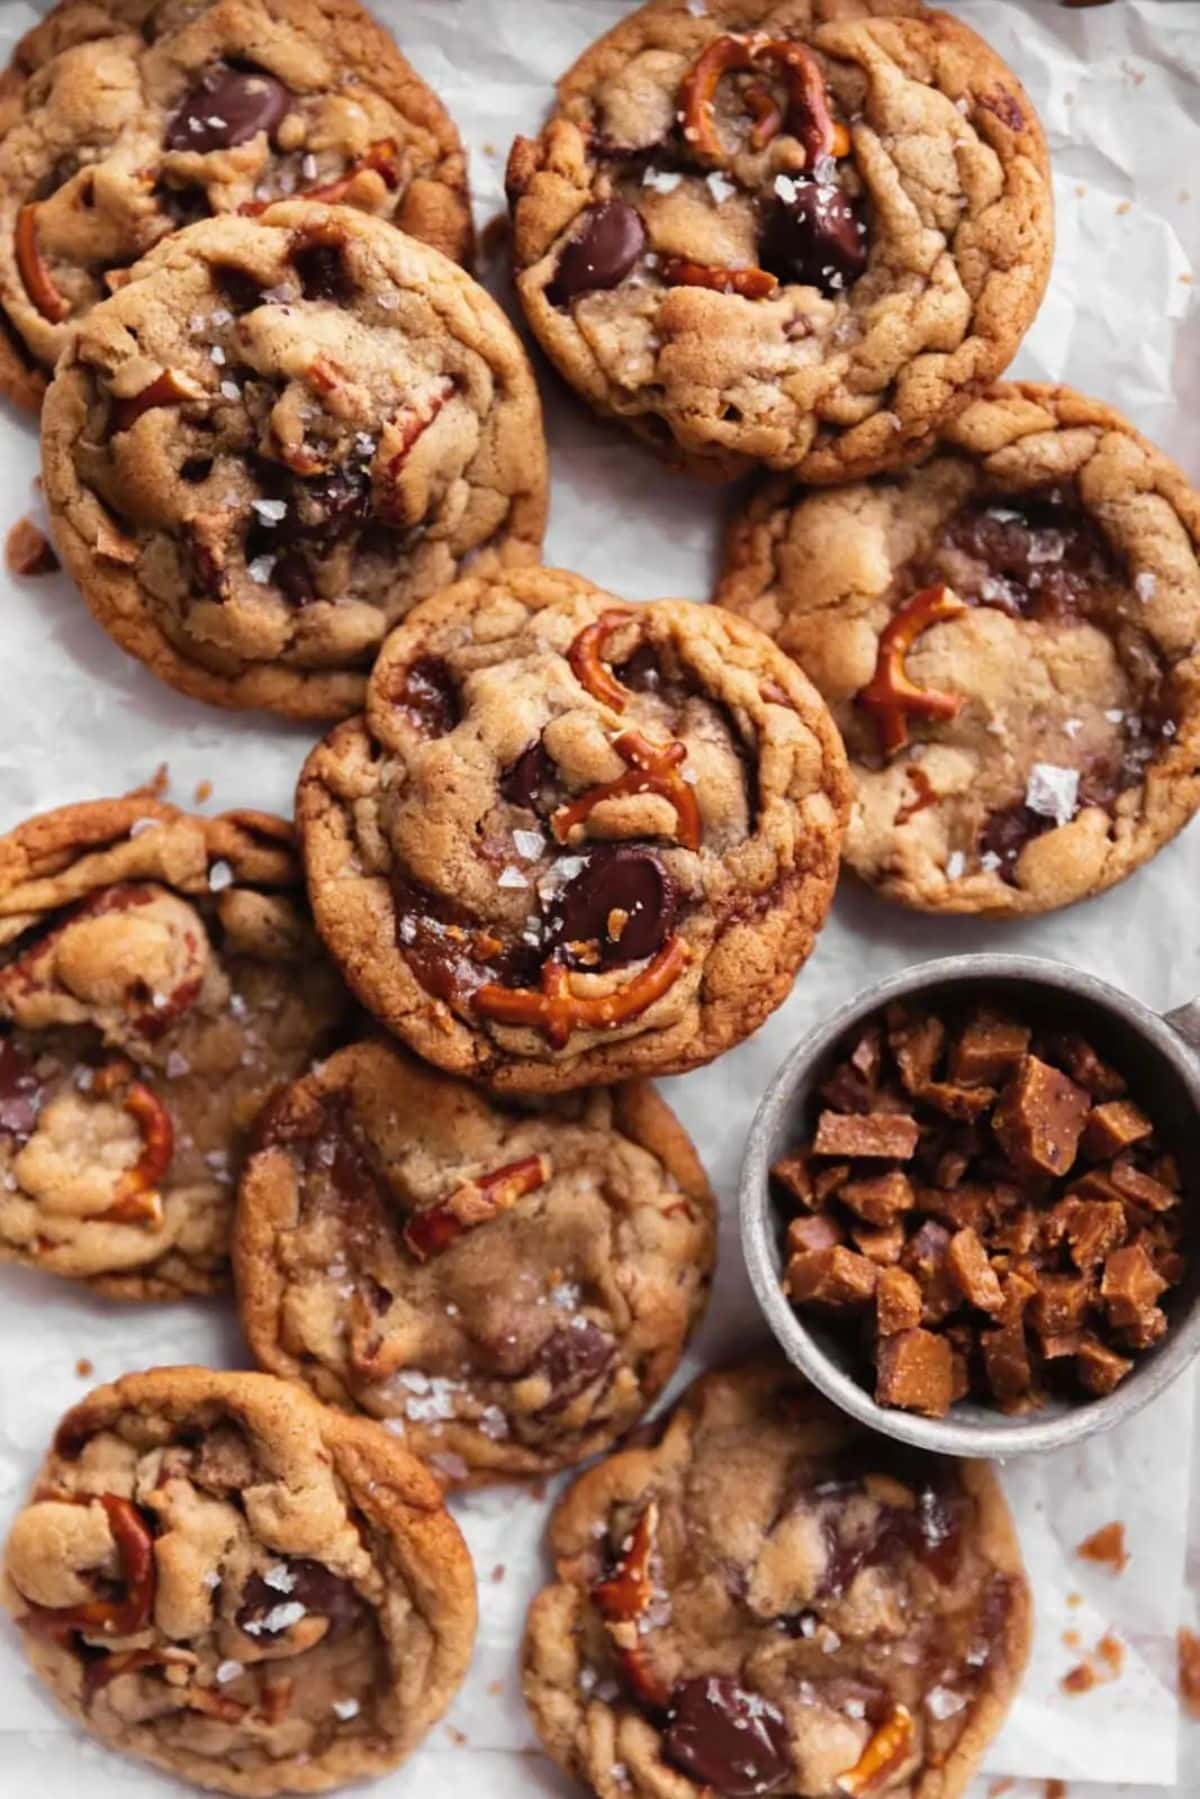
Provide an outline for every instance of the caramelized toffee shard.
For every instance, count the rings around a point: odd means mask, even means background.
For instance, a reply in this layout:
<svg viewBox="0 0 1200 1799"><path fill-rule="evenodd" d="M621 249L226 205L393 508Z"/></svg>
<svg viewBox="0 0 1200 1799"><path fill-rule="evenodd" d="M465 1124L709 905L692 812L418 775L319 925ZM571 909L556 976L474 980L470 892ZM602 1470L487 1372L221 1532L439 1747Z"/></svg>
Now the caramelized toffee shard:
<svg viewBox="0 0 1200 1799"><path fill-rule="evenodd" d="M1124 1077L1082 1036L986 1002L937 1012L903 1002L859 1031L821 1085L813 1132L771 1170L773 1192L787 1214L785 1289L798 1309L845 1321L848 1343L861 1347L863 1315L874 1320L873 1377L877 1402L939 1418L966 1395L1011 1410L1027 1409L1054 1392L1076 1398L1109 1393L1169 1329L1170 1294L1188 1270L1180 1168L1159 1137L1153 1110L1128 1094Z"/></svg>

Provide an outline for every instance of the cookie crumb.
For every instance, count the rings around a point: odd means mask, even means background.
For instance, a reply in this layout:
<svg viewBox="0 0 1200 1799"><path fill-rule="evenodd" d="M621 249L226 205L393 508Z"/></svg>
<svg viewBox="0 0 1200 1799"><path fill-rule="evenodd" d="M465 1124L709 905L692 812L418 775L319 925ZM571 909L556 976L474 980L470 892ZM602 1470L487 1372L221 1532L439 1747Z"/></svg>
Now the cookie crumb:
<svg viewBox="0 0 1200 1799"><path fill-rule="evenodd" d="M1005 1776L995 1778L989 1783L986 1793L986 1799L1001 1799L1001 1796L1010 1791L1015 1783L1013 1777Z"/></svg>
<svg viewBox="0 0 1200 1799"><path fill-rule="evenodd" d="M61 566L52 546L42 530L29 517L22 517L9 529L5 545L5 561L10 573L20 577L34 577L56 572Z"/></svg>
<svg viewBox="0 0 1200 1799"><path fill-rule="evenodd" d="M504 1682L498 1678L488 1683L487 1691L490 1697L502 1697L504 1690Z"/></svg>
<svg viewBox="0 0 1200 1799"><path fill-rule="evenodd" d="M452 1725L447 1725L445 1729L448 1737L457 1747L467 1747L469 1740L466 1734Z"/></svg>
<svg viewBox="0 0 1200 1799"><path fill-rule="evenodd" d="M77 1360L75 1367L75 1374L81 1378L89 1378L94 1372L94 1365L91 1360L85 1357L82 1357Z"/></svg>
<svg viewBox="0 0 1200 1799"><path fill-rule="evenodd" d="M1077 1546L1075 1553L1082 1558L1107 1567L1115 1574L1121 1573L1131 1559L1126 1547L1124 1525L1117 1520L1098 1529Z"/></svg>
<svg viewBox="0 0 1200 1799"><path fill-rule="evenodd" d="M506 1578L506 1566L502 1563L498 1563L492 1568L491 1578L494 1583L499 1584Z"/></svg>
<svg viewBox="0 0 1200 1799"><path fill-rule="evenodd" d="M213 795L213 782L208 779L202 779L196 785L193 796L195 804L205 804Z"/></svg>
<svg viewBox="0 0 1200 1799"><path fill-rule="evenodd" d="M1068 1792L1067 1783L1061 1779L1053 1778L1044 1780L1044 1799L1065 1799ZM1077 0L1069 0L1069 3L1077 3Z"/></svg>

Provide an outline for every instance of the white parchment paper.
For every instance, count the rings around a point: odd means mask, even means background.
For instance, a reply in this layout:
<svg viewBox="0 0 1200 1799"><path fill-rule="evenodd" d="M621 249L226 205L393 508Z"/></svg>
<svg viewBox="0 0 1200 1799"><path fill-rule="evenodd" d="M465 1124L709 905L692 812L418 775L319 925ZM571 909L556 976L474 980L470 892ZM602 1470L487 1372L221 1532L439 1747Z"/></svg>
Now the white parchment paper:
<svg viewBox="0 0 1200 1799"><path fill-rule="evenodd" d="M1200 306L1193 278L1200 265L1200 0L1125 0L1074 11L1051 0L947 0L1009 59L1032 94L1050 135L1058 208L1058 252L1051 292L1014 372L1067 382L1115 403L1200 481ZM1039 1628L1030 1672L1004 1732L989 1751L980 1797L997 1776L1070 1780L1072 1799L1110 1799L1118 1783L1147 1799L1200 1795L1200 1728L1181 1719L1174 1688L1174 1633L1195 1620L1200 1534L1193 1456L1196 1385L1186 1378L1130 1426L1079 1451L1012 1464L1004 1472L1035 1588ZM1194 828L1123 888L1056 918L1005 926L907 916L848 886L790 1000L756 1038L708 1069L666 1085L693 1135L723 1199L722 1264L712 1306L685 1373L753 1345L762 1334L739 1257L732 1200L744 1135L763 1085L799 1033L868 982L931 956L992 946L1058 957L1120 982L1161 1008L1200 993L1200 828ZM214 783L208 810L246 803L287 811L308 731L208 709L170 693L107 642L63 577L15 584L0 570L0 830L49 805L123 791L169 762L173 799L189 805L198 781ZM228 1306L115 1308L24 1271L0 1271L0 1529L17 1508L58 1415L95 1381L163 1361L240 1366L246 1356ZM594 423L539 362L555 475L547 557L632 598L710 594L724 495L665 473L638 449ZM526 1602L544 1575L542 1539L550 1492L504 1487L454 1502L479 1567L482 1623L473 1671L450 1716L406 1768L374 1789L387 1799L436 1799L466 1788L486 1799L576 1791L539 1756L519 1699L516 1654ZM376 0L376 10L451 108L469 145L479 224L501 211L503 162L514 133L537 128L556 73L626 10L621 0ZM9 1629L0 1630L0 1797L166 1799L174 1783L85 1742L55 1711L30 1676ZM38 447L32 427L0 415L1 530L33 506ZM1126 1644L1122 1677L1080 1698L1062 1694L1061 1676L1108 1631ZM1074 1546L1112 1519L1124 1522L1132 1561L1120 1577L1078 1559ZM0 0L0 54L43 8ZM504 262L484 272L511 308Z"/></svg>

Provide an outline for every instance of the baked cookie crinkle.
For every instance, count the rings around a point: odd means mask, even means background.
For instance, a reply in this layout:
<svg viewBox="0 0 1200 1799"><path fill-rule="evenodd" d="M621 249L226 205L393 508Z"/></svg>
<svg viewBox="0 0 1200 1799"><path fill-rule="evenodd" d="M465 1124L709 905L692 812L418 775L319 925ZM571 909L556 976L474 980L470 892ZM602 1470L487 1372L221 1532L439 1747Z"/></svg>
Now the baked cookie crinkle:
<svg viewBox="0 0 1200 1799"><path fill-rule="evenodd" d="M465 156L450 118L380 26L353 0L73 0L63 0L18 43L0 94L0 302L12 336L0 344L0 391L33 406L74 325L121 280L128 267L178 227L214 215L255 214L268 201L301 193L350 204L388 220L456 260L467 257L472 243Z"/></svg>
<svg viewBox="0 0 1200 1799"><path fill-rule="evenodd" d="M242 1324L256 1359L270 1372L306 1383L318 1397L378 1417L446 1481L546 1473L606 1448L635 1423L670 1376L707 1296L714 1251L713 1199L691 1145L667 1106L645 1082L589 1091L530 1110L504 1110L478 1092L379 1041L343 1049L271 1105L241 1183L234 1254Z"/></svg>
<svg viewBox="0 0 1200 1799"><path fill-rule="evenodd" d="M535 1726L551 1757L604 1799L746 1799L766 1793L824 1799L958 1799L1005 1714L1028 1656L1032 1605L1014 1533L996 1477L986 1464L922 1456L871 1434L835 1410L780 1360L764 1361L704 1377L688 1391L655 1447L628 1449L581 1476L560 1503L550 1526L556 1578L531 1605L524 1654L524 1688Z"/></svg>
<svg viewBox="0 0 1200 1799"><path fill-rule="evenodd" d="M768 481L748 503L729 530L718 599L767 631L802 665L829 703L847 742L856 791L844 852L848 866L887 897L927 910L1002 915L1041 913L1103 891L1144 863L1188 822L1200 801L1200 499L1181 471L1109 407L1065 388L1003 383L974 401L945 432L924 464L899 476L815 493Z"/></svg>
<svg viewBox="0 0 1200 1799"><path fill-rule="evenodd" d="M155 1299L222 1290L229 1284L229 1243L236 1179L247 1132L269 1091L296 1075L348 1025L353 1003L323 954L311 925L287 823L253 812L197 819L141 793L124 798L70 806L32 819L0 840L0 1259L85 1281L112 1298Z"/></svg>
<svg viewBox="0 0 1200 1799"><path fill-rule="evenodd" d="M29 1501L17 1515L7 1544L0 1594L19 1627L34 1670L64 1708L100 1741L198 1785L254 1799L285 1792L321 1792L396 1767L444 1711L470 1661L476 1616L474 1576L466 1547L428 1471L376 1426L323 1409L301 1390L265 1376L182 1367L132 1374L96 1390L64 1417Z"/></svg>
<svg viewBox="0 0 1200 1799"><path fill-rule="evenodd" d="M756 463L794 470L806 482L829 482L869 475L906 461L981 383L1002 374L1032 321L1047 281L1054 242L1048 153L1041 127L1017 78L965 22L907 0L650 0L589 49L559 83L557 109L537 140L517 138L508 171L519 294L532 329L557 367L599 413L616 418L690 471L732 475Z"/></svg>
<svg viewBox="0 0 1200 1799"><path fill-rule="evenodd" d="M435 251L352 208L300 200L278 203L255 218L226 217L191 226L145 257L122 288L83 320L46 396L42 433L45 487L56 544L96 618L123 648L187 694L225 706L258 706L305 718L342 717L361 705L367 669L385 633L416 600L451 582L468 560L480 572L536 557L545 520L547 471L539 399L525 353L502 311L463 271Z"/></svg>
<svg viewBox="0 0 1200 1799"><path fill-rule="evenodd" d="M551 1091L698 1066L749 1035L783 999L812 947L832 895L848 790L843 750L828 713L802 673L760 632L716 608L675 600L626 606L576 575L545 569L516 570L495 580L469 579L420 607L388 639L370 677L366 717L340 726L309 756L298 787L297 810L315 918L332 956L368 1009L430 1062L505 1090Z"/></svg>

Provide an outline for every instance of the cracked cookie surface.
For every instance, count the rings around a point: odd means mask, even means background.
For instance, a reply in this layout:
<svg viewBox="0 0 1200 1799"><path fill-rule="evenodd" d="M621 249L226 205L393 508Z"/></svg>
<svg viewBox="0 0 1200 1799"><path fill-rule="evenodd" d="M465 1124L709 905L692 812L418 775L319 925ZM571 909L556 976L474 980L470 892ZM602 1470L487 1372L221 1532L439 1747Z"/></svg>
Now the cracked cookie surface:
<svg viewBox="0 0 1200 1799"><path fill-rule="evenodd" d="M0 346L0 392L36 408L43 379L65 347L70 330L160 240L198 218L261 211L264 202L304 192L346 202L392 222L458 261L470 254L471 229L464 153L450 118L386 34L353 0L223 0L200 6L179 0L65 0L20 40L0 90L0 301L14 336Z"/></svg>
<svg viewBox="0 0 1200 1799"><path fill-rule="evenodd" d="M241 1182L234 1254L242 1326L262 1368L308 1385L319 1398L378 1417L447 1482L546 1473L605 1449L636 1422L671 1375L707 1296L714 1255L713 1198L688 1138L666 1105L645 1082L583 1093L531 1111L507 1109L380 1041L345 1048L271 1104Z"/></svg>
<svg viewBox="0 0 1200 1799"><path fill-rule="evenodd" d="M761 462L818 483L865 476L906 461L980 383L1002 374L1036 313L1048 276L1054 238L1048 152L1034 109L1014 75L965 23L908 0L651 0L588 50L559 83L557 110L537 140L517 138L508 164L518 291L531 327L558 368L600 414L616 418L690 471L730 475Z"/></svg>
<svg viewBox="0 0 1200 1799"><path fill-rule="evenodd" d="M782 1001L811 950L832 895L848 789L843 750L827 711L803 675L762 633L716 608L679 600L626 606L578 576L549 569L516 570L494 580L470 579L419 607L388 639L370 677L366 717L339 726L307 759L296 800L314 915L332 956L369 1011L430 1062L505 1090L551 1091L698 1066L747 1036Z"/></svg>
<svg viewBox="0 0 1200 1799"><path fill-rule="evenodd" d="M0 840L0 1259L87 1282L112 1298L158 1299L223 1290L229 1284L229 1241L237 1175L245 1138L262 1102L277 1083L295 1076L347 1026L354 1006L315 938L287 823L258 813L193 818L141 793L124 798L70 806L32 819Z"/></svg>
<svg viewBox="0 0 1200 1799"><path fill-rule="evenodd" d="M149 254L122 290L87 315L51 385L43 415L43 468L55 541L97 620L122 647L186 694L227 706L261 706L306 719L344 716L361 705L367 668L387 631L415 601L454 580L467 560L480 572L536 557L545 518L547 474L539 399L524 351L501 309L463 271L430 248L349 207L290 200L254 218L223 218L192 226Z"/></svg>
<svg viewBox="0 0 1200 1799"><path fill-rule="evenodd" d="M255 1799L282 1792L320 1792L397 1766L442 1713L467 1670L475 1629L475 1584L468 1551L427 1470L375 1426L322 1408L301 1390L266 1376L183 1367L132 1374L94 1392L64 1417L31 1498L12 1524L0 1590L39 1677L76 1721L107 1744L198 1785Z"/></svg>
<svg viewBox="0 0 1200 1799"><path fill-rule="evenodd" d="M688 1799L711 1793L734 1799L769 1793L816 1799L957 1799L1009 1705L1028 1655L1032 1608L1016 1539L996 1477L986 1464L928 1457L872 1435L835 1410L780 1360L766 1360L702 1378L685 1395L656 1446L621 1452L577 1479L554 1513L550 1534L557 1578L530 1607L524 1654L524 1690L547 1753L604 1799Z"/></svg>
<svg viewBox="0 0 1200 1799"><path fill-rule="evenodd" d="M1040 913L1102 891L1135 870L1185 826L1200 802L1200 500L1181 472L1110 408L1063 388L1003 383L965 409L924 465L899 476L814 494L769 481L730 527L718 599L767 631L804 667L833 709L850 755L857 790L843 852L848 866L887 897L927 910L1004 915Z"/></svg>

